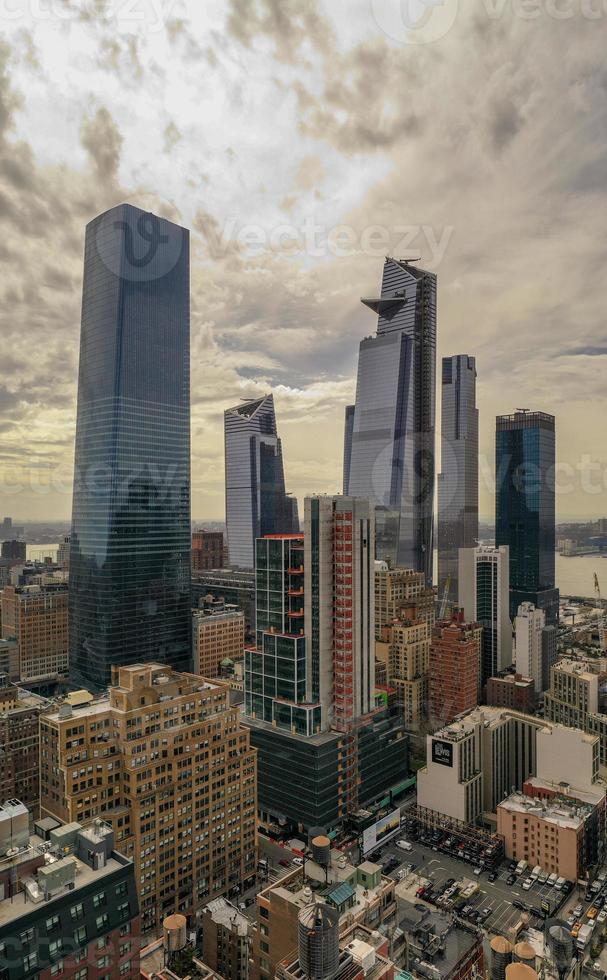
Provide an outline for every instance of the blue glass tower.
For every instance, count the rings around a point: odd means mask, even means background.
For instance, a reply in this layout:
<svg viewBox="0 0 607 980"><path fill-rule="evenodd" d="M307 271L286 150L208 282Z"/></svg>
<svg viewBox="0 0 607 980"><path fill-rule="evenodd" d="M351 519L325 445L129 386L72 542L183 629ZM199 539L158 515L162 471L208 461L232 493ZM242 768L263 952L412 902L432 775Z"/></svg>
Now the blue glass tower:
<svg viewBox="0 0 607 980"><path fill-rule="evenodd" d="M508 545L510 558L510 616L513 620L521 602L529 602L545 610L547 623L552 624L558 621L559 592L555 585L555 417L544 412L518 411L514 415L498 416L496 422L496 546Z"/></svg>
<svg viewBox="0 0 607 980"><path fill-rule="evenodd" d="M190 665L190 404L189 381L189 232L173 223L124 203L95 218L86 228L70 564L70 677L77 684L97 691L108 685L112 665L156 661L187 671Z"/></svg>

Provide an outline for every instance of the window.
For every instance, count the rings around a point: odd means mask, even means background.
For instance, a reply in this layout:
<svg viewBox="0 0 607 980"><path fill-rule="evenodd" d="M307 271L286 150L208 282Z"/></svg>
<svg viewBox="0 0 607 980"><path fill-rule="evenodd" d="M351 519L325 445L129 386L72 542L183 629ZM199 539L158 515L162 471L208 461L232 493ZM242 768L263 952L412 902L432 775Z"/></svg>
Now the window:
<svg viewBox="0 0 607 980"><path fill-rule="evenodd" d="M96 944L96 948L100 950L105 949L108 944L109 939L105 936L98 938Z"/></svg>
<svg viewBox="0 0 607 980"><path fill-rule="evenodd" d="M115 893L117 897L119 897L127 894L128 890L127 883L125 882L121 882L116 886Z"/></svg>
<svg viewBox="0 0 607 980"><path fill-rule="evenodd" d="M110 955L105 955L98 960L96 965L98 970L104 969L110 966L111 960Z"/></svg>
<svg viewBox="0 0 607 980"><path fill-rule="evenodd" d="M59 939L49 941L48 951L50 959L54 959L61 955L63 951L63 942L62 938L57 938Z"/></svg>
<svg viewBox="0 0 607 980"><path fill-rule="evenodd" d="M77 972L74 976L74 980L86 980L86 979L88 975L88 969L85 967Z"/></svg>
<svg viewBox="0 0 607 980"><path fill-rule="evenodd" d="M53 915L46 920L46 928L47 932L51 932L60 927L60 919L58 915Z"/></svg>
<svg viewBox="0 0 607 980"><path fill-rule="evenodd" d="M119 950L119 954L120 958L130 953L132 946L130 941L120 945Z"/></svg>
<svg viewBox="0 0 607 980"><path fill-rule="evenodd" d="M122 937L129 935L130 931L130 923L121 926L119 935Z"/></svg>
<svg viewBox="0 0 607 980"><path fill-rule="evenodd" d="M19 937L22 945L28 945L33 941L34 937L34 928L29 928L21 932Z"/></svg>
<svg viewBox="0 0 607 980"><path fill-rule="evenodd" d="M97 908L106 903L106 897L104 891L95 895L93 899L93 907Z"/></svg>
<svg viewBox="0 0 607 980"><path fill-rule="evenodd" d="M130 902L125 902L127 903L123 903L117 907L117 912L118 916L122 919L128 918L130 915Z"/></svg>
<svg viewBox="0 0 607 980"><path fill-rule="evenodd" d="M51 977L55 977L59 975L63 972L64 968L64 964L63 960L59 960L58 962L52 965L50 969L50 973Z"/></svg>
<svg viewBox="0 0 607 980"><path fill-rule="evenodd" d="M123 976L130 972L131 968L131 961L129 960L120 966L119 972L121 976Z"/></svg>
<svg viewBox="0 0 607 980"><path fill-rule="evenodd" d="M23 963L24 971L28 972L38 966L37 952L32 952L25 955L23 959Z"/></svg>
<svg viewBox="0 0 607 980"><path fill-rule="evenodd" d="M74 942L78 945L84 945L87 941L87 934L85 926L81 926L74 931Z"/></svg>
<svg viewBox="0 0 607 980"><path fill-rule="evenodd" d="M72 920L77 920L79 918L83 917L83 906L81 902L76 905L70 908L70 913Z"/></svg>
<svg viewBox="0 0 607 980"><path fill-rule="evenodd" d="M107 913L104 913L96 918L96 927L98 931L101 931L108 926L109 919Z"/></svg>

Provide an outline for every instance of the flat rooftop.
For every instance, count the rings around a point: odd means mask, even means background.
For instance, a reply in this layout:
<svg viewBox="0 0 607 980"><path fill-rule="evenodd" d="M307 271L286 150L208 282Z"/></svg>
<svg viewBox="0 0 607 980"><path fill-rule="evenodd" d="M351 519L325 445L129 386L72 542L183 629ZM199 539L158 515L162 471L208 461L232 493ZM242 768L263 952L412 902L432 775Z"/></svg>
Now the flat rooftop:
<svg viewBox="0 0 607 980"><path fill-rule="evenodd" d="M509 812L520 813L536 817L548 823L554 824L563 829L571 829L576 830L580 828L593 810L590 806L583 804L568 803L562 799L546 800L539 800L520 793L513 793L499 804L498 808Z"/></svg>

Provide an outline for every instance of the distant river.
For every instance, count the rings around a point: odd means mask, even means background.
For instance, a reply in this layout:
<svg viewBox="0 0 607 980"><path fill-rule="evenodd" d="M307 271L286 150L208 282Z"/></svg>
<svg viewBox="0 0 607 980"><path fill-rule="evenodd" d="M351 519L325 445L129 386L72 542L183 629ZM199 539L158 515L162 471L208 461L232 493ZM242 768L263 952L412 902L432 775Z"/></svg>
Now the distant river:
<svg viewBox="0 0 607 980"><path fill-rule="evenodd" d="M607 559L597 555L573 557L564 557L556 554L556 584L563 594L581 596L594 597L594 582L593 577L595 570L599 578L602 592L607 595ZM33 543L27 545L26 554L29 559L43 560L48 555L55 559L57 552L58 544L41 544ZM435 568L434 573L436 582L436 552L435 555Z"/></svg>

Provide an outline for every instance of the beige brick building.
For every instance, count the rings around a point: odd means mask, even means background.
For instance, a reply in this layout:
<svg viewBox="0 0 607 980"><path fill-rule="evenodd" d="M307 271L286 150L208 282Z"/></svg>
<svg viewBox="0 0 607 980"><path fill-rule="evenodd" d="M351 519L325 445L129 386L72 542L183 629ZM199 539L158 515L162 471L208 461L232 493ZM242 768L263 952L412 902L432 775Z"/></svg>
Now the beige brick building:
<svg viewBox="0 0 607 980"><path fill-rule="evenodd" d="M387 685L394 690L396 703L402 707L405 726L409 729L417 731L427 716L429 651L430 647L431 629L426 619L413 619L415 620L398 622L382 628L381 639L377 645L377 655L387 663Z"/></svg>
<svg viewBox="0 0 607 980"><path fill-rule="evenodd" d="M100 817L115 829L117 849L135 861L143 931L158 930L165 915L182 911L195 926L201 908L211 899L254 877L256 870L256 752L240 722L238 709L230 707L227 687L155 663L113 668L109 694L77 707L66 703L41 716L41 814L86 824Z"/></svg>
<svg viewBox="0 0 607 980"><path fill-rule="evenodd" d="M18 644L20 679L24 683L67 676L69 660L68 651L68 587L64 582L50 585L5 586L1 594L2 626L2 637L7 638L15 637Z"/></svg>
<svg viewBox="0 0 607 980"><path fill-rule="evenodd" d="M375 622L376 636L380 636L382 627L389 625L395 620L403 618L411 618L411 607L415 608L417 618L424 618L432 626L434 622L434 591L426 588L424 574L410 569L397 567L393 569L375 567Z"/></svg>
<svg viewBox="0 0 607 980"><path fill-rule="evenodd" d="M194 610L193 615L192 633L193 651L193 669L196 674L209 678L219 676L222 660L242 661L244 657L244 640L245 630L244 613L239 610L226 609L222 611L208 613L202 610Z"/></svg>

